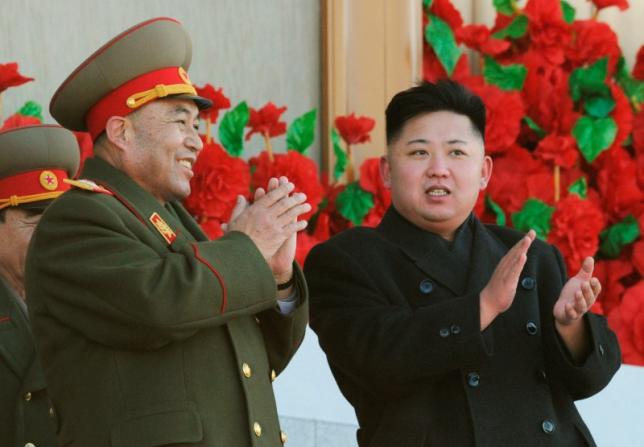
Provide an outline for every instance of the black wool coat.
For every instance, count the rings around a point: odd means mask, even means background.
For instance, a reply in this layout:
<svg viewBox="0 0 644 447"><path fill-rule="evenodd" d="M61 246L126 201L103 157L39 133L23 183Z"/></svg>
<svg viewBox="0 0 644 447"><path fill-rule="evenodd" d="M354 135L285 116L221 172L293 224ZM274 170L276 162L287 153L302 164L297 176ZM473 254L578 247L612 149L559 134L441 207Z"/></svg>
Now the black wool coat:
<svg viewBox="0 0 644 447"><path fill-rule="evenodd" d="M562 255L552 246L536 239L530 248L511 309L497 317L484 332L480 331L479 295L502 257L523 235L515 230L482 224L473 216L471 222L471 257L467 274L456 271L461 267L440 256L425 232L402 218L392 206L377 229L355 227L312 249L304 268L311 292L311 326L316 333L341 391L355 409L360 427L357 434L360 447L487 446L560 446L595 445L573 402L590 396L603 389L620 366L620 352L616 339L603 317L589 313L583 318L592 341L592 351L581 364L575 364L555 331L552 309L567 278Z"/></svg>

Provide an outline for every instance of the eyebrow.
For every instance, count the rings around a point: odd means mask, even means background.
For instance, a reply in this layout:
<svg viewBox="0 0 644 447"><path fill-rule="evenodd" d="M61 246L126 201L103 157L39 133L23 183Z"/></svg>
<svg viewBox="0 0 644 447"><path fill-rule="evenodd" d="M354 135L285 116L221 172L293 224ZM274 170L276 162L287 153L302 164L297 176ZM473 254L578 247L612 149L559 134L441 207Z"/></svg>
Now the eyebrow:
<svg viewBox="0 0 644 447"><path fill-rule="evenodd" d="M192 114L190 110L183 106L179 105L174 108L170 111L170 115L175 116L182 114L187 114L188 116L192 116ZM198 117L198 111L195 115L195 117Z"/></svg>
<svg viewBox="0 0 644 447"><path fill-rule="evenodd" d="M411 140L406 143L407 146L417 143L425 144L429 143L429 141L425 139L419 138L421 139L415 139ZM453 139L446 142L449 144L456 144L458 143L463 144L467 144L466 141L458 139Z"/></svg>

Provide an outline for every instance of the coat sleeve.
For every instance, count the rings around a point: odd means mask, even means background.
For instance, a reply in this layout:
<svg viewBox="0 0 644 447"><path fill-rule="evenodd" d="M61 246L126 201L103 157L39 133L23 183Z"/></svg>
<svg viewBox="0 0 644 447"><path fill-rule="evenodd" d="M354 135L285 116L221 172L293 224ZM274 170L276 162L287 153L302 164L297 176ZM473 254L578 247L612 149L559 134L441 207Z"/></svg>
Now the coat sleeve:
<svg viewBox="0 0 644 447"><path fill-rule="evenodd" d="M334 372L347 376L355 384L374 396L400 397L413 393L417 388L417 381L436 379L467 364L476 364L488 355L484 338L480 331L479 298L477 293L466 294L442 303L413 310L407 305L394 303L383 291L377 288L378 279L367 273L356 259L337 244L325 243L315 247L308 256L305 266L305 271L311 292L311 324Z"/></svg>
<svg viewBox="0 0 644 447"><path fill-rule="evenodd" d="M296 277L296 287L298 288L299 302L297 306L291 314L285 315L275 308L268 309L256 315L264 338L269 359L269 365L278 375L284 370L301 344L304 337L309 315L309 305L308 288L301 269L298 265L294 263L294 273Z"/></svg>
<svg viewBox="0 0 644 447"><path fill-rule="evenodd" d="M574 400L590 397L604 388L609 382L620 366L621 355L616 336L608 326L605 317L589 312L584 315L585 327L591 343L591 351L581 364L574 362L564 343L559 337L554 325L553 307L566 280L567 276L566 268L562 255L556 247L552 246L556 263L557 272L552 272L558 279L555 289L545 288L544 292L552 295L539 297L541 303L547 303L542 309L541 313L548 331L544 332L546 352L546 356L550 374L562 382Z"/></svg>
<svg viewBox="0 0 644 447"><path fill-rule="evenodd" d="M84 335L95 342L123 349L155 349L177 340L189 337L201 329L221 325L238 316L255 314L275 305L276 289L269 267L251 240L242 233L232 232L219 240L186 244L177 252L159 253L139 239L117 211L99 198L79 193L73 202L48 210L35 232L27 259L26 281L32 315L37 323L41 313Z"/></svg>

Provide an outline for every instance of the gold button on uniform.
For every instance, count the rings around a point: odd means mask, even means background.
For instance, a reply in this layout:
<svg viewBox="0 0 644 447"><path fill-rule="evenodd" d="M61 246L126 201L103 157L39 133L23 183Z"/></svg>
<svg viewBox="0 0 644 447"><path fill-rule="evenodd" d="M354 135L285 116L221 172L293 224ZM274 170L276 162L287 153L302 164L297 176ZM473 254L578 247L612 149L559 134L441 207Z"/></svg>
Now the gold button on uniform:
<svg viewBox="0 0 644 447"><path fill-rule="evenodd" d="M260 437L262 433L262 429L261 425L257 422L256 421L253 425L253 430L256 436L259 437Z"/></svg>
<svg viewBox="0 0 644 447"><path fill-rule="evenodd" d="M49 407L49 416L53 418L55 415L55 413L53 407Z"/></svg>
<svg viewBox="0 0 644 447"><path fill-rule="evenodd" d="M34 444L29 442L30 443L26 443L25 446L26 447L36 447Z"/></svg>
<svg viewBox="0 0 644 447"><path fill-rule="evenodd" d="M242 366L242 370L243 374L246 378L250 378L252 375L252 371L250 367L247 363L243 363Z"/></svg>
<svg viewBox="0 0 644 447"><path fill-rule="evenodd" d="M282 431L280 431L280 439L282 444L285 444L287 442L288 438L286 433Z"/></svg>
<svg viewBox="0 0 644 447"><path fill-rule="evenodd" d="M272 369L271 372L271 377L270 375L271 381L271 382L275 381L276 377L277 377L276 373L274 369Z"/></svg>
<svg viewBox="0 0 644 447"><path fill-rule="evenodd" d="M32 395L31 392L26 392L24 396L24 400L28 402L32 399Z"/></svg>

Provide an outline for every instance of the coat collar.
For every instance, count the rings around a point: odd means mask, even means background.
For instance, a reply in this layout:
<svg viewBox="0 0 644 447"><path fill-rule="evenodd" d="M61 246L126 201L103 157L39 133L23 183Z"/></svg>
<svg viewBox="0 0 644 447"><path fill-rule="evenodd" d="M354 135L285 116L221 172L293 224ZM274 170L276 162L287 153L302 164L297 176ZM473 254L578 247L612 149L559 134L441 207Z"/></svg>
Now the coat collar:
<svg viewBox="0 0 644 447"><path fill-rule="evenodd" d="M208 239L193 219L179 203L172 202L164 206L126 174L98 157L87 159L81 176L91 180L113 192L116 198L120 201L151 231L166 245L173 249L186 243L196 240L200 241ZM163 222L169 226L176 238L173 242L168 242L153 221L154 214L159 216Z"/></svg>
<svg viewBox="0 0 644 447"><path fill-rule="evenodd" d="M503 244L491 234L473 214L466 225L470 225L472 241L466 275L461 270L464 266L449 261L444 254L444 248L437 246L435 236L411 223L404 218L391 206L378 227L378 231L399 247L404 254L415 263L418 268L430 277L439 282L457 295L461 295L466 291L481 290L487 283L498 262L506 251Z"/></svg>

